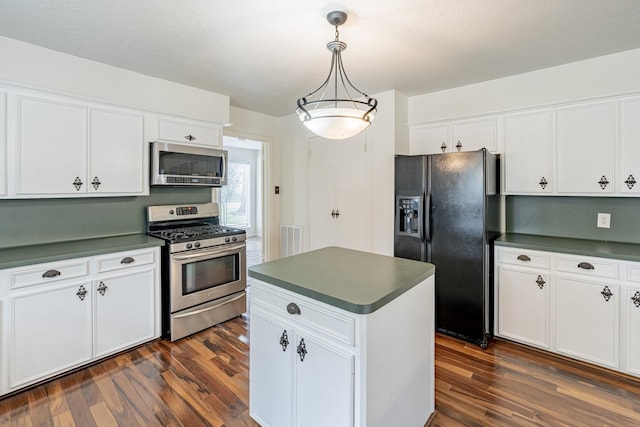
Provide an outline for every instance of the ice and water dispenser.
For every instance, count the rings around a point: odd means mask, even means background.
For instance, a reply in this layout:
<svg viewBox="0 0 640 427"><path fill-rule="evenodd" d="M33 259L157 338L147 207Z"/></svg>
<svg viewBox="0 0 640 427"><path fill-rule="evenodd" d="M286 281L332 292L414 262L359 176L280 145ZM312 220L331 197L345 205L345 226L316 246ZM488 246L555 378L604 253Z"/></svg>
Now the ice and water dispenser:
<svg viewBox="0 0 640 427"><path fill-rule="evenodd" d="M421 196L396 196L396 211L395 215L396 219L396 232L400 235L419 237L421 236L421 219L422 215L421 200Z"/></svg>

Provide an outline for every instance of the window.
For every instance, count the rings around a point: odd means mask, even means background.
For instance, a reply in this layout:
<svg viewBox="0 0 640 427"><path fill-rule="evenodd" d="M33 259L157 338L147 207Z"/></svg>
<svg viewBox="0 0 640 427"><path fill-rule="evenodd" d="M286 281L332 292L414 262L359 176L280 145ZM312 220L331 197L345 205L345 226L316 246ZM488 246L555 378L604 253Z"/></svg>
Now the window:
<svg viewBox="0 0 640 427"><path fill-rule="evenodd" d="M252 226L251 221L251 213L252 209L251 202L251 167L250 163L235 163L229 162L227 172L227 185L221 188L221 222L226 225L233 227L249 228Z"/></svg>

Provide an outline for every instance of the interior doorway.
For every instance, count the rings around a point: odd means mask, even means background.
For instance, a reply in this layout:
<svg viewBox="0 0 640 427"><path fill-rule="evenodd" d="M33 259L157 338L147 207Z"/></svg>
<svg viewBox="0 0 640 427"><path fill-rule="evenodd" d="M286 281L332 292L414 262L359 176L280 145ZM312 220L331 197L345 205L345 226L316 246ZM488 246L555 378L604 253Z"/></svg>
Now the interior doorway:
<svg viewBox="0 0 640 427"><path fill-rule="evenodd" d="M221 224L236 228L246 229L247 237L247 267L263 262L264 254L263 238L265 218L264 199L263 191L265 178L264 163L264 142L240 137L224 135L223 140L223 148L228 151L227 184L218 193L220 208L220 220Z"/></svg>

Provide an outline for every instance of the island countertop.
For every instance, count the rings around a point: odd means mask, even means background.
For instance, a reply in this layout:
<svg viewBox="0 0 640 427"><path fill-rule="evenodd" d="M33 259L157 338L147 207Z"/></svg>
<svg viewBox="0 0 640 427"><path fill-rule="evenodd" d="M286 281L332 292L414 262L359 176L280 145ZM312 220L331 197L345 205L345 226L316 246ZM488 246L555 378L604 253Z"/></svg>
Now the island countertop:
<svg viewBox="0 0 640 427"><path fill-rule="evenodd" d="M360 314L367 314L375 311L435 273L435 268L432 264L336 247L329 247L312 251L249 267L249 276L345 310Z"/></svg>

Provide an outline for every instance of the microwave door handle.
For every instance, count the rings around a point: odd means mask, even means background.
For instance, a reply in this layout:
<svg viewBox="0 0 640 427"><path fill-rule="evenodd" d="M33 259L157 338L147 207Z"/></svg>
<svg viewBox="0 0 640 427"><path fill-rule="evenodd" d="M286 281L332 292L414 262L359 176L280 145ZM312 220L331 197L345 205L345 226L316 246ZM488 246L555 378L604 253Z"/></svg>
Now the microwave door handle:
<svg viewBox="0 0 640 427"><path fill-rule="evenodd" d="M245 244L237 244L239 245L226 246L222 249L209 250L194 252L187 255L173 255L171 259L178 261L192 260L200 258L209 258L213 256L219 257L236 253L241 249L245 247Z"/></svg>

